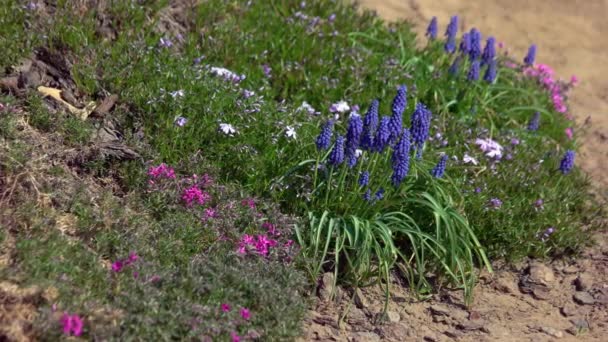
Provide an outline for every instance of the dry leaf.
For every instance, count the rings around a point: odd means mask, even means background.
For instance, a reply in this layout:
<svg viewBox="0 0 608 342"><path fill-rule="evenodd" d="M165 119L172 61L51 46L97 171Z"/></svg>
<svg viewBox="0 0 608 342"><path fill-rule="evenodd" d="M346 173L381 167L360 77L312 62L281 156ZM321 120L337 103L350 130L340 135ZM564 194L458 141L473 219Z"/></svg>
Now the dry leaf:
<svg viewBox="0 0 608 342"><path fill-rule="evenodd" d="M40 86L36 89L45 96L49 96L53 98L58 102L62 104L73 114L79 117L83 121L87 119L87 118L93 111L96 107L96 102L90 102L82 109L77 108L62 99L61 94L61 90L59 89L42 86Z"/></svg>

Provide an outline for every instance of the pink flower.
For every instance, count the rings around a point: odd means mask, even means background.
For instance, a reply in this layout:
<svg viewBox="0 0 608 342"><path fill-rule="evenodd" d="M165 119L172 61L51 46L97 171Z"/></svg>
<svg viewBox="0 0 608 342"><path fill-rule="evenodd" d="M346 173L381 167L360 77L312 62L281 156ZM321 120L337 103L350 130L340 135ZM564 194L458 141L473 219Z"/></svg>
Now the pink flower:
<svg viewBox="0 0 608 342"><path fill-rule="evenodd" d="M182 198L185 202L187 207L192 207L194 203L198 203L199 205L203 205L210 200L210 196L208 193L204 192L195 185L187 189L185 189L182 195Z"/></svg>
<svg viewBox="0 0 608 342"><path fill-rule="evenodd" d="M255 209L256 207L255 201L251 198L247 199L245 199L241 201L241 203L243 206L247 206L252 209Z"/></svg>
<svg viewBox="0 0 608 342"><path fill-rule="evenodd" d="M61 318L61 323L63 326L63 333L69 336L70 335L79 336L82 334L83 326L84 326L83 321L77 314L69 315L66 312Z"/></svg>
<svg viewBox="0 0 608 342"><path fill-rule="evenodd" d="M294 243L294 241L290 239L291 240L289 240L285 243L285 247L287 247L287 248L292 246Z"/></svg>
<svg viewBox="0 0 608 342"><path fill-rule="evenodd" d="M505 62L504 65L509 68L513 69L517 68L517 64L510 62Z"/></svg>
<svg viewBox="0 0 608 342"><path fill-rule="evenodd" d="M128 260L128 264L130 264L136 262L139 258L139 257L135 252L131 252L129 255Z"/></svg>
<svg viewBox="0 0 608 342"><path fill-rule="evenodd" d="M241 340L239 335L235 332L231 332L231 338L232 342L240 342L240 340Z"/></svg>
<svg viewBox="0 0 608 342"><path fill-rule="evenodd" d="M124 266L124 264L122 260L118 260L113 263L112 263L111 267L112 271L116 272L117 273L121 272Z"/></svg>
<svg viewBox="0 0 608 342"><path fill-rule="evenodd" d="M206 208L204 212L204 220L207 220L211 218L215 218L216 216L216 210L212 208Z"/></svg>
<svg viewBox="0 0 608 342"><path fill-rule="evenodd" d="M579 81L578 77L576 75L572 75L570 80L570 84L571 86L575 86L578 85Z"/></svg>
<svg viewBox="0 0 608 342"><path fill-rule="evenodd" d="M243 319L248 320L251 318L250 310L247 308L241 308L240 310L240 314Z"/></svg>
<svg viewBox="0 0 608 342"><path fill-rule="evenodd" d="M275 225L269 222L264 222L261 227L267 230L269 234L276 236L280 236L281 235L279 230L277 229Z"/></svg>
<svg viewBox="0 0 608 342"><path fill-rule="evenodd" d="M139 275L140 274L136 271L133 272L133 276L136 280L137 279Z"/></svg>
<svg viewBox="0 0 608 342"><path fill-rule="evenodd" d="M569 139L572 139L573 137L573 129L570 127L569 127L565 129L565 133Z"/></svg>
<svg viewBox="0 0 608 342"><path fill-rule="evenodd" d="M161 178L174 179L175 177L174 169L163 163L159 164L161 165L155 167L151 166L148 171L148 175L153 178Z"/></svg>
<svg viewBox="0 0 608 342"><path fill-rule="evenodd" d="M228 304L225 303L221 304L221 310L226 313L230 311L231 310L231 306Z"/></svg>

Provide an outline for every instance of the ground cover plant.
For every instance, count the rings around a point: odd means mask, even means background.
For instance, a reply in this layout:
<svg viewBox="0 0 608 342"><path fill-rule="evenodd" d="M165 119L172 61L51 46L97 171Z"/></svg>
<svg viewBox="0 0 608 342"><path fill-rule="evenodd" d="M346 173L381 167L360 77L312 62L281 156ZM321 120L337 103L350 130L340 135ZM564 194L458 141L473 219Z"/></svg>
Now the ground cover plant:
<svg viewBox="0 0 608 342"><path fill-rule="evenodd" d="M537 63L534 44L526 56L508 57L491 34L472 29L460 34L457 15L441 27L434 18L420 47L407 22L387 25L370 13L359 13L355 7L332 1L174 1L118 2L82 8L71 1L23 3L5 0L0 4L3 77L0 126L3 242L14 241L10 268L2 268L2 276L22 284L56 288L58 293L41 306L31 335L51 340L62 334L104 339L152 338L251 339L280 340L295 337L306 305L305 293L311 293L320 272L333 271L341 283L355 287L378 283L388 288L390 275L400 272L420 294L440 284L463 289L470 300L478 268L491 268L491 260L554 256L579 251L589 240L592 218L599 213L588 194L588 180L576 166L577 129L567 108L567 93L577 80L561 81L547 65ZM79 119L56 102L41 98L38 84L71 91L81 104L117 93L120 101L110 115ZM60 61L49 77L36 81L19 74L21 60L35 52L39 61ZM95 153L100 133L109 127L118 142L135 150L111 158Z"/></svg>

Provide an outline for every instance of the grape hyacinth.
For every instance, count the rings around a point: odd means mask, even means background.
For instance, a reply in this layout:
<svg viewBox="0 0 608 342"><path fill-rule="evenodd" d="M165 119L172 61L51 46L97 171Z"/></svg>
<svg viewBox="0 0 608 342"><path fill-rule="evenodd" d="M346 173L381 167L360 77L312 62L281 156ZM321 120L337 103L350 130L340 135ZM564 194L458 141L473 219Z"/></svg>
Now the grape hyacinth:
<svg viewBox="0 0 608 342"><path fill-rule="evenodd" d="M489 37L486 42L486 45L483 51L482 56L482 65L490 65L490 63L494 60L496 52L495 49L495 38L493 37Z"/></svg>
<svg viewBox="0 0 608 342"><path fill-rule="evenodd" d="M461 56L458 56L454 61L450 67L449 66L448 73L453 76L455 76L457 73L458 75L460 64L462 59Z"/></svg>
<svg viewBox="0 0 608 342"><path fill-rule="evenodd" d="M459 51L464 54L469 54L471 47L471 37L469 33L465 32L466 33L463 33L459 47Z"/></svg>
<svg viewBox="0 0 608 342"><path fill-rule="evenodd" d="M358 182L361 187L367 186L369 183L369 175L370 177L369 171L365 171L363 172L362 172L359 178L359 180Z"/></svg>
<svg viewBox="0 0 608 342"><path fill-rule="evenodd" d="M338 135L336 139L334 147L330 153L329 160L329 164L333 165L334 166L338 166L344 162L344 138L342 135Z"/></svg>
<svg viewBox="0 0 608 342"><path fill-rule="evenodd" d="M356 151L359 145L361 139L361 135L363 131L363 123L360 115L352 115L350 119L347 131L346 140L346 155L348 166L352 168L357 162L357 158Z"/></svg>
<svg viewBox="0 0 608 342"><path fill-rule="evenodd" d="M444 48L446 52L450 53L454 53L456 48L456 36L458 29L458 16L452 16L446 30L445 35L447 37L446 42Z"/></svg>
<svg viewBox="0 0 608 342"><path fill-rule="evenodd" d="M363 199L368 202L372 201L371 200L371 189L367 189L365 193L363 195Z"/></svg>
<svg viewBox="0 0 608 342"><path fill-rule="evenodd" d="M389 127L392 141L396 141L402 130L402 115L404 110L407 105L407 86L403 85L399 87L397 94L393 100L392 107L392 115L390 118Z"/></svg>
<svg viewBox="0 0 608 342"><path fill-rule="evenodd" d="M448 156L445 154L443 154L440 159L436 166L432 169L431 174L433 177L438 178L442 178L445 172Z"/></svg>
<svg viewBox="0 0 608 342"><path fill-rule="evenodd" d="M470 45L469 56L471 61L475 61L478 57L480 57L482 53L481 48L481 38L482 40L481 34L476 28L472 28L470 31Z"/></svg>
<svg viewBox="0 0 608 342"><path fill-rule="evenodd" d="M559 169L564 175L570 173L574 166L575 152L572 150L567 150L562 160L561 160Z"/></svg>
<svg viewBox="0 0 608 342"><path fill-rule="evenodd" d="M383 152L390 140L390 128L389 130L390 117L384 116L381 120L377 131L374 140L374 149L378 152Z"/></svg>
<svg viewBox="0 0 608 342"><path fill-rule="evenodd" d="M530 66L534 65L536 54L536 49L538 48L534 44L529 47L527 54L523 60L525 65Z"/></svg>
<svg viewBox="0 0 608 342"><path fill-rule="evenodd" d="M412 139L415 144L417 148L417 158L421 157L422 148L425 142L429 138L429 133L431 118L432 113L427 109L425 105L420 102L416 104L415 110L411 118L411 133Z"/></svg>
<svg viewBox="0 0 608 342"><path fill-rule="evenodd" d="M331 143L331 140L333 132L333 127L334 123L332 120L328 120L324 125L320 134L319 135L316 140L316 145L318 150L324 150L328 149Z"/></svg>
<svg viewBox="0 0 608 342"><path fill-rule="evenodd" d="M480 69L480 61L478 60L474 60L476 61L473 61L468 72L467 76L467 80L470 81L476 81L479 79Z"/></svg>
<svg viewBox="0 0 608 342"><path fill-rule="evenodd" d="M495 81L497 73L497 69L496 62L497 61L493 60L489 62L488 66L484 75L484 81L489 82L487 83L492 83Z"/></svg>
<svg viewBox="0 0 608 342"><path fill-rule="evenodd" d="M382 200L384 198L384 194L385 190L382 188L380 188L375 194L375 200Z"/></svg>
<svg viewBox="0 0 608 342"><path fill-rule="evenodd" d="M530 131L536 131L539 129L540 123L540 112L535 112L528 124L528 125L527 129Z"/></svg>
<svg viewBox="0 0 608 342"><path fill-rule="evenodd" d="M379 101L376 99L372 101L372 102L364 118L363 125L363 132L360 146L362 149L367 150L372 149L374 145L374 135L376 131L378 124L378 117Z"/></svg>
<svg viewBox="0 0 608 342"><path fill-rule="evenodd" d="M409 157L411 144L410 139L410 133L408 129L404 127L401 137L400 141L396 145L392 155L393 173L391 179L393 186L398 187L408 174L409 170Z"/></svg>
<svg viewBox="0 0 608 342"><path fill-rule="evenodd" d="M437 20L437 19L434 15L431 20L427 28L426 33L425 35L431 40L435 40L437 36L438 27Z"/></svg>

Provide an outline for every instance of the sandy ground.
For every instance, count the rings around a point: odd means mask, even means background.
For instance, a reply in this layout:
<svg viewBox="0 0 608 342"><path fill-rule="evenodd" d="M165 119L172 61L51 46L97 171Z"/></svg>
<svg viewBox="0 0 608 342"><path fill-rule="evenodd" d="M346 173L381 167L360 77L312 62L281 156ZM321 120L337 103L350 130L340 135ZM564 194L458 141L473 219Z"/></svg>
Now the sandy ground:
<svg viewBox="0 0 608 342"><path fill-rule="evenodd" d="M571 75L575 75L581 80L580 84L573 92L570 100L571 112L577 117L577 124L582 124L587 117L591 117L591 126L585 133L581 130L577 133L582 136L583 148L576 162L588 172L604 193L608 194L608 22L608 0L444 0L359 0L362 7L375 10L382 17L388 20L407 19L415 24L417 31L423 33L429 21L434 15L438 17L441 33L443 33L451 15L459 15L461 28L469 29L476 26L485 36L492 35L505 44L511 54L519 59L523 58L530 44L534 43L538 45L537 63L550 64L563 79L569 79Z"/></svg>

